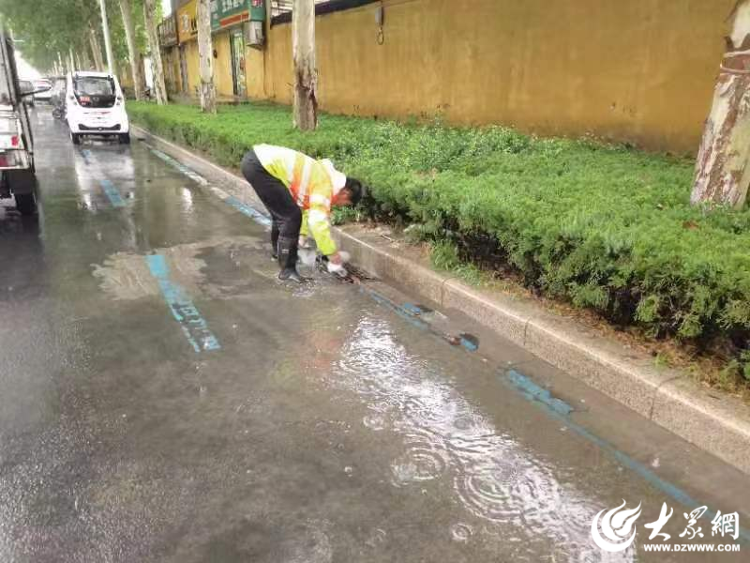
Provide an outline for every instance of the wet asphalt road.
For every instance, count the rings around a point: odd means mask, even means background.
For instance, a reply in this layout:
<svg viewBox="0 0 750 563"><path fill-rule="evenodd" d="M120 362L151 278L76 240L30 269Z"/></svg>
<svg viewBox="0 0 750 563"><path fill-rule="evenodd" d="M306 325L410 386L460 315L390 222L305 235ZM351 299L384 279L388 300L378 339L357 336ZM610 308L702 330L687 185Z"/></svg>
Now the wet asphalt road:
<svg viewBox="0 0 750 563"><path fill-rule="evenodd" d="M676 509L667 530L675 539L684 528L683 507L668 490L671 485L715 509L747 515L748 478L585 390L571 391L569 401L588 405L577 420L625 452L620 458L499 381L509 366L534 377L565 378L502 342L483 340L484 357L447 345L353 287L320 275L303 289L280 284L268 255L265 230L154 156L142 142L126 147L99 142L74 149L63 127L41 109L35 115L42 205L38 220L22 219L6 200L0 208L0 562L282 562L731 561L743 558L725 554L649 554L642 549L649 533L641 524L657 519L663 501ZM598 511L622 504L644 506L636 543L623 553L607 554L590 541L591 520ZM632 469L630 458L652 469L662 485ZM191 319L180 325L175 315Z"/></svg>

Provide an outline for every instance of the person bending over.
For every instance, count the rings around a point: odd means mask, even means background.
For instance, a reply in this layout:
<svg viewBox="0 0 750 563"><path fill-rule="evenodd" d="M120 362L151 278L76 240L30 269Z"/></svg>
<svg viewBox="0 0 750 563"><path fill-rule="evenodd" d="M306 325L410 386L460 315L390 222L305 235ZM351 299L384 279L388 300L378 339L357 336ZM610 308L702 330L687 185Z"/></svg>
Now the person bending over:
<svg viewBox="0 0 750 563"><path fill-rule="evenodd" d="M281 268L279 278L283 280L303 281L296 268L299 236L305 220L306 226L305 231L312 235L320 252L325 255L333 266L343 270L343 258L331 236L330 229L330 218L332 206L356 206L363 194L363 188L360 182L336 170L329 159L319 161L297 151L284 147L262 144L253 147L242 159L241 171L267 209L272 217L271 243Z"/></svg>

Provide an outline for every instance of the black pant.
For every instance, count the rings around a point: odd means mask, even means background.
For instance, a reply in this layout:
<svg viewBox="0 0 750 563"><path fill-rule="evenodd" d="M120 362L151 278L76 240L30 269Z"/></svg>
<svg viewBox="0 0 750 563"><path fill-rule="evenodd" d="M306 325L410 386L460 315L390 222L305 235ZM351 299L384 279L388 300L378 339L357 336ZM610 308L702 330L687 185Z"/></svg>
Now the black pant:
<svg viewBox="0 0 750 563"><path fill-rule="evenodd" d="M301 229L302 219L302 211L294 200L289 190L281 181L274 177L264 168L254 151L250 150L244 157L241 164L241 170L244 176L251 185L271 215L273 220L272 233L272 243L276 249L277 237L281 237L285 239L297 241Z"/></svg>

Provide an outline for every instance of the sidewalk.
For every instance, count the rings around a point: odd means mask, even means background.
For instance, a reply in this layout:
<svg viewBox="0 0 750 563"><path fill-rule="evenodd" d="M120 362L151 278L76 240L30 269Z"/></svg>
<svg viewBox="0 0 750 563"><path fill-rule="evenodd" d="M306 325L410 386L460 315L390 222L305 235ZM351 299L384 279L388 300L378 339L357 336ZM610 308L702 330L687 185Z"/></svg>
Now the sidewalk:
<svg viewBox="0 0 750 563"><path fill-rule="evenodd" d="M625 348L619 343L606 339L571 319L552 314L531 300L475 289L450 276L433 271L419 253L382 237L377 233L359 226L349 226L335 231L343 248L351 253L356 265L386 281L409 288L448 311L455 310L474 318L484 326L608 396L655 423L746 473L750 473L750 408L737 399L713 390L709 393L686 374L673 370L655 368L652 357ZM134 132L153 145L186 165L200 169L209 168L225 180L220 189L212 188L218 196L234 206L262 207L244 179L172 143L154 136L141 128Z"/></svg>

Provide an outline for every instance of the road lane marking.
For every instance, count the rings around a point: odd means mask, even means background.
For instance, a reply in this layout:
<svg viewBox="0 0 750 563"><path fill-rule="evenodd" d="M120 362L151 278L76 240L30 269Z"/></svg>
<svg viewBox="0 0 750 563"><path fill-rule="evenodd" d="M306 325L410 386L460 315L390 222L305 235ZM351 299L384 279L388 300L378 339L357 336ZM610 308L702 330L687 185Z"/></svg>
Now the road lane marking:
<svg viewBox="0 0 750 563"><path fill-rule="evenodd" d="M270 218L256 209L242 202L234 196L230 196L224 192L227 197L222 199L226 203L257 222L266 227L270 227L272 223ZM223 190L216 190L223 192Z"/></svg>
<svg viewBox="0 0 750 563"><path fill-rule="evenodd" d="M152 254L145 257L150 272L157 281L163 296L174 318L180 325L187 339L197 353L204 351L219 350L221 347L216 337L209 329L205 320L195 306L184 288L169 279L169 267L164 256L159 254Z"/></svg>
<svg viewBox="0 0 750 563"><path fill-rule="evenodd" d="M572 419L575 410L572 406L558 398L515 369L511 369L501 378L502 382L508 385L525 399L543 409L547 415L559 421L575 433L610 455L621 464L644 480L650 485L688 508L692 509L705 505L698 502L682 489L659 476L646 466L587 429ZM434 334L443 340L452 343L452 339L446 338L444 334L434 329L429 322L414 315L416 307L408 303L401 305L371 288L360 286L361 290L379 304L390 309L416 327ZM744 542L750 541L750 532L741 527L740 534ZM716 515L715 511L709 510L705 514Z"/></svg>
<svg viewBox="0 0 750 563"><path fill-rule="evenodd" d="M113 182L106 178L99 178L99 174L93 173L91 175L96 179L110 203L113 207L118 208L126 207L127 203L122 197L119 191ZM87 166L93 164L94 156L90 150L86 149L81 149L79 153Z"/></svg>
<svg viewBox="0 0 750 563"><path fill-rule="evenodd" d="M555 413L565 416L569 416L574 410L572 406L551 394L549 390L545 389L538 385L530 379L515 370L510 370L508 374L508 379L512 385L516 387L529 401L536 401L543 404Z"/></svg>
<svg viewBox="0 0 750 563"><path fill-rule="evenodd" d="M208 180L204 178L188 167L161 151L145 143L144 143L154 155L173 167L200 185L206 186L209 184Z"/></svg>
<svg viewBox="0 0 750 563"><path fill-rule="evenodd" d="M565 403L554 398L547 392L539 392L542 388L533 383L525 376L514 370L509 370L504 380L520 392L522 396L545 411L547 415L559 421L575 433L609 454L625 467L642 478L652 486L673 499L692 510L705 505L692 498L689 494L677 486L663 479L646 466L620 450L616 447L593 433L580 424L572 420L571 415L573 410L566 412L570 407ZM750 532L744 528L740 528L740 533L743 543L750 543ZM716 512L710 509L705 512L712 520L715 516Z"/></svg>
<svg viewBox="0 0 750 563"><path fill-rule="evenodd" d="M100 179L99 183L110 202L113 207L125 207L126 203L123 199L115 185L111 181L107 179Z"/></svg>

